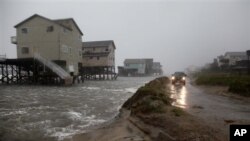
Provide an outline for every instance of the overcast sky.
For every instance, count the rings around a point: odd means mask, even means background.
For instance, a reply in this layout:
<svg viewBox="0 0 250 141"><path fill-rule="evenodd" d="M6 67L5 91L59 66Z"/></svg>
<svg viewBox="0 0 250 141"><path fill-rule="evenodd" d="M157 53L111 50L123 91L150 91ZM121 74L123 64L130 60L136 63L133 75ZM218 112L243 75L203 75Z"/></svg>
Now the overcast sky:
<svg viewBox="0 0 250 141"><path fill-rule="evenodd" d="M250 49L250 0L112 0L32 0L0 0L0 15L1 19L0 26L0 54L7 54L8 58L16 58L16 46L10 43L10 36L15 36L15 29L13 26L32 15L36 13L51 19L68 18L73 17L84 34L83 41L104 40L114 40L117 48L116 53L116 65L122 65L125 58L151 58L162 63L165 73L171 73L177 70L182 70L191 65L200 66L211 61L217 56L223 54L227 51L245 51Z"/></svg>

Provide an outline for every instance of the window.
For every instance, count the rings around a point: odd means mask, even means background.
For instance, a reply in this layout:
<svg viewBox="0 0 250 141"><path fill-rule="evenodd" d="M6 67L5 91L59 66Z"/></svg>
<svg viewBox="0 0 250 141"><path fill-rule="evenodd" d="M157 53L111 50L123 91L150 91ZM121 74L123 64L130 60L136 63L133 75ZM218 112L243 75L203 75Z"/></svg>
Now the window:
<svg viewBox="0 0 250 141"><path fill-rule="evenodd" d="M93 48L93 51L95 51L95 48Z"/></svg>
<svg viewBox="0 0 250 141"><path fill-rule="evenodd" d="M92 55L90 58L89 56L89 59L93 59Z"/></svg>
<svg viewBox="0 0 250 141"><path fill-rule="evenodd" d="M98 60L101 58L98 56L97 59Z"/></svg>
<svg viewBox="0 0 250 141"><path fill-rule="evenodd" d="M47 32L53 32L54 28L53 26L48 26L47 28Z"/></svg>
<svg viewBox="0 0 250 141"><path fill-rule="evenodd" d="M105 51L108 51L108 48L106 48Z"/></svg>
<svg viewBox="0 0 250 141"><path fill-rule="evenodd" d="M79 56L82 56L82 52L83 51L79 50Z"/></svg>
<svg viewBox="0 0 250 141"><path fill-rule="evenodd" d="M69 47L69 53L72 54L72 49L73 48Z"/></svg>
<svg viewBox="0 0 250 141"><path fill-rule="evenodd" d="M63 32L66 33L67 31L67 29L65 28L63 28Z"/></svg>
<svg viewBox="0 0 250 141"><path fill-rule="evenodd" d="M27 47L22 47L21 50L22 54L29 54L29 48Z"/></svg>
<svg viewBox="0 0 250 141"><path fill-rule="evenodd" d="M28 33L28 29L26 28L22 28L21 31L23 34L27 34Z"/></svg>
<svg viewBox="0 0 250 141"><path fill-rule="evenodd" d="M61 48L61 52L66 53L70 52L69 51L69 49L66 45L62 44Z"/></svg>

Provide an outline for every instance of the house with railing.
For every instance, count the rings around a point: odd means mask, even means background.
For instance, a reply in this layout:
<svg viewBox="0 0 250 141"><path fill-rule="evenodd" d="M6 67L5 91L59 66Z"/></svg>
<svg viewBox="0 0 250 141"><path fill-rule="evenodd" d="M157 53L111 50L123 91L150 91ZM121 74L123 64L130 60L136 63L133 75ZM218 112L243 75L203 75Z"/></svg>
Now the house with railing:
<svg viewBox="0 0 250 141"><path fill-rule="evenodd" d="M82 57L82 38L83 34L73 18L61 19L50 19L36 14L26 19L14 26L16 29L16 36L11 37L12 43L16 44L17 48L17 58L33 58L35 54L40 54L38 55L46 59L54 62L59 65L65 70L73 75L77 75L79 73L79 69L81 65Z"/></svg>
<svg viewBox="0 0 250 141"><path fill-rule="evenodd" d="M117 76L115 70L115 51L116 47L114 41L112 40L107 40L103 41L93 41L83 42L82 47L82 70L81 70L84 75L85 79L96 79L100 80L109 79L115 79Z"/></svg>

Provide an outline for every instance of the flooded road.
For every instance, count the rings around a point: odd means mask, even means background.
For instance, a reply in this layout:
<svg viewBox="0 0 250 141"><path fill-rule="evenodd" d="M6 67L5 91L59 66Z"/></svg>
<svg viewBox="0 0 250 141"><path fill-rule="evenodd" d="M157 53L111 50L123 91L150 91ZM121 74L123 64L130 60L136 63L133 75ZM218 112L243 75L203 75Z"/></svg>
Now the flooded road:
<svg viewBox="0 0 250 141"><path fill-rule="evenodd" d="M179 86L177 86L171 85L171 89L173 93L172 97L176 99L176 101L174 105L182 108L186 111L195 116L197 116L203 119L209 124L214 127L216 127L222 129L226 134L228 131L228 125L231 123L250 123L250 102L249 98L243 99L245 98L239 99L220 95L206 91L198 87L194 86L189 83L188 82L186 86L177 85Z"/></svg>
<svg viewBox="0 0 250 141"><path fill-rule="evenodd" d="M95 126L110 120L116 116L122 104L141 86L154 78L152 77L129 78L121 77L114 81L86 81L86 83L74 85L70 87L46 86L0 86L0 140L7 141L42 140L60 140L68 136L83 132Z"/></svg>

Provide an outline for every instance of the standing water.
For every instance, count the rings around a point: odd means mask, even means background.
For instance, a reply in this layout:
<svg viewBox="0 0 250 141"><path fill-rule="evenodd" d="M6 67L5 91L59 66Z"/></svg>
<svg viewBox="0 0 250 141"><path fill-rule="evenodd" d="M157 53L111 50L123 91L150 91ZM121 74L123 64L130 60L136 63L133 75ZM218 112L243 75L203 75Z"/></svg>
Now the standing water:
<svg viewBox="0 0 250 141"><path fill-rule="evenodd" d="M136 90L147 82L153 79L153 77L135 77L129 78L125 77L121 77L114 81L86 81L86 83L74 85L70 87L50 86L0 86L0 140L8 141L15 140L61 140L64 138L75 134L84 132L94 127L112 119L117 115L122 104L130 97L131 97Z"/></svg>

